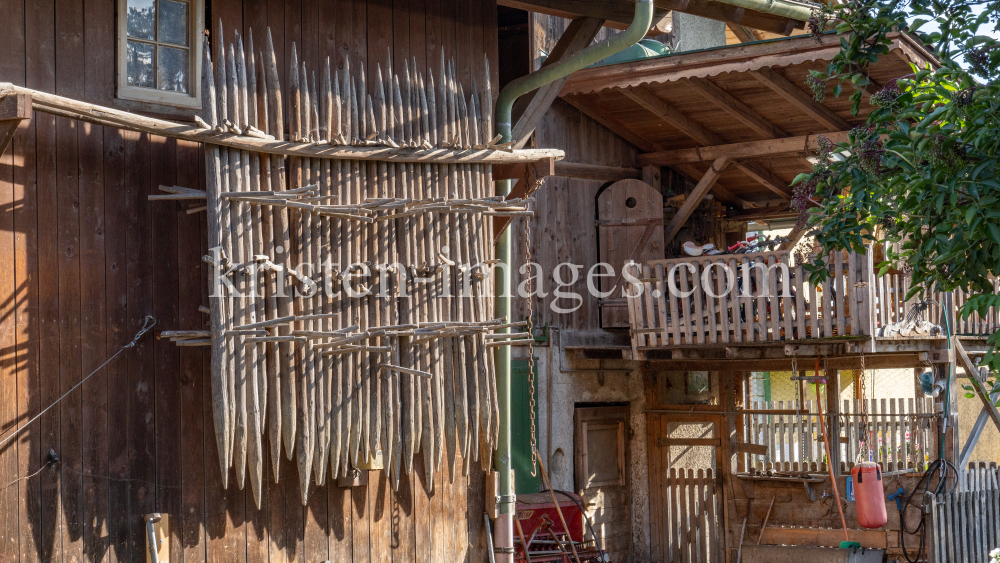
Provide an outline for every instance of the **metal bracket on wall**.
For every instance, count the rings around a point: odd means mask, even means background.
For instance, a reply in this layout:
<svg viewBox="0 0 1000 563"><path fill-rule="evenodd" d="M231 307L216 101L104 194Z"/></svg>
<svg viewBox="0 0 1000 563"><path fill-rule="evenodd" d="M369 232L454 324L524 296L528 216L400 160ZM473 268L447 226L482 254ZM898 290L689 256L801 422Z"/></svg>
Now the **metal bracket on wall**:
<svg viewBox="0 0 1000 563"><path fill-rule="evenodd" d="M338 487L345 488L368 486L368 475L369 471L356 468L353 468L348 471L346 476L339 476L337 482Z"/></svg>

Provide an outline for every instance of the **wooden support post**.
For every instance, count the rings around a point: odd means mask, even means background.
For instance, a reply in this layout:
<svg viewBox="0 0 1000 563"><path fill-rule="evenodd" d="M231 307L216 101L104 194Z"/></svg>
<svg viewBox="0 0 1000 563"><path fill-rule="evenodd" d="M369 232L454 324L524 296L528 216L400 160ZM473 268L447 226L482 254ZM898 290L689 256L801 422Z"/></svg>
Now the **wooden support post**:
<svg viewBox="0 0 1000 563"><path fill-rule="evenodd" d="M0 103L0 155L1 157L11 142L21 121L27 119L31 119L32 103L30 94L24 94L19 93L5 96Z"/></svg>
<svg viewBox="0 0 1000 563"><path fill-rule="evenodd" d="M733 383L733 411L745 409L746 404L746 371L736 371L732 373ZM734 419L735 429L735 440L744 444L747 442L745 432L745 419L742 415ZM736 471L741 472L747 471L746 456L742 454L737 456Z"/></svg>
<svg viewBox="0 0 1000 563"><path fill-rule="evenodd" d="M655 165L642 166L642 180L646 183L653 187L662 194L661 170L659 166Z"/></svg>
<svg viewBox="0 0 1000 563"><path fill-rule="evenodd" d="M978 367L974 364L959 340L953 338L956 354L956 360L965 370L977 397L982 401L983 406L975 425L957 459L956 467L960 469L966 464L985 425L987 418L991 419L1000 431L1000 413L994 403L997 395L988 396L982 381L978 376ZM952 391L954 398L957 388L957 373L953 373L953 380L956 384ZM955 423L957 428L957 419Z"/></svg>
<svg viewBox="0 0 1000 563"><path fill-rule="evenodd" d="M973 427L965 443L962 448L956 467L960 469L964 467L969 463L971 456L980 437L987 424L993 416L988 406L984 405L981 410ZM994 393L989 396L991 404L995 402L1000 397L1000 393ZM996 407L993 406L992 411L996 412Z"/></svg>
<svg viewBox="0 0 1000 563"><path fill-rule="evenodd" d="M521 148L525 145L544 114L549 109L568 79L569 74L562 78L546 84L535 91L523 112L517 120L512 130L512 137L515 148ZM542 66L547 66L574 54L589 46L604 24L604 20L592 17L585 17L572 20Z"/></svg>
<svg viewBox="0 0 1000 563"><path fill-rule="evenodd" d="M828 462L836 475L840 473L840 439L841 429L839 417L840 411L840 375L838 370L834 369L827 369L825 374L827 382L826 395L826 414L829 432L830 448L830 458Z"/></svg>
<svg viewBox="0 0 1000 563"><path fill-rule="evenodd" d="M670 243L702 200L719 178L730 162L728 158L724 157L716 160L688 196L682 206L665 229L664 245Z"/></svg>
<svg viewBox="0 0 1000 563"><path fill-rule="evenodd" d="M787 242L782 243L778 250L785 251L792 250L799 241L800 241L806 230L804 221L798 221L789 233Z"/></svg>
<svg viewBox="0 0 1000 563"><path fill-rule="evenodd" d="M961 345L955 336L955 325L953 293L946 293L942 310L941 326L946 327L952 337L952 348L949 352L949 364L939 364L939 369L951 369L950 389L948 393L938 396L943 401L949 396L947 428L945 435L944 458L953 463L957 463L960 456L958 431L959 420L957 399L961 391L957 375L959 365L958 352Z"/></svg>

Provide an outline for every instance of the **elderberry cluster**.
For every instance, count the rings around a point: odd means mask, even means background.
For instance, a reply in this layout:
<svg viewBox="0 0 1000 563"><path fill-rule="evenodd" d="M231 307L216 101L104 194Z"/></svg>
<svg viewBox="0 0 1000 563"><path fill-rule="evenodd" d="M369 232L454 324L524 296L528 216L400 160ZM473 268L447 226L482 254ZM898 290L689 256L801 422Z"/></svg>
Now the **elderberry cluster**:
<svg viewBox="0 0 1000 563"><path fill-rule="evenodd" d="M894 80L885 85L877 92L871 96L871 104L876 107L885 109L891 112L897 112L901 107L899 100L900 92Z"/></svg>
<svg viewBox="0 0 1000 563"><path fill-rule="evenodd" d="M825 99L825 92L827 81L818 77L818 76L811 74L806 78L806 83L812 91L815 100L822 103Z"/></svg>
<svg viewBox="0 0 1000 563"><path fill-rule="evenodd" d="M965 145L957 142L951 141L942 135L935 135L930 140L924 153L924 158L930 167L942 169L949 173L954 173L966 165L967 149Z"/></svg>

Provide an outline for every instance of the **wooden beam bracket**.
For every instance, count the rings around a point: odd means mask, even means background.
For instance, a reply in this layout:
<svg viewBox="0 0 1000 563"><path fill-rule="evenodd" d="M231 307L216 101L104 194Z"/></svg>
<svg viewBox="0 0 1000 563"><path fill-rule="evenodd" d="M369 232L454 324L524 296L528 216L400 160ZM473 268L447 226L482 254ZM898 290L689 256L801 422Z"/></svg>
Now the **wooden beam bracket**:
<svg viewBox="0 0 1000 563"><path fill-rule="evenodd" d="M507 197L508 200L530 196L540 185L544 177L556 175L555 158L547 158L534 162L499 165L493 165L493 180L512 180L516 181ZM498 240L501 235L513 219L509 216L499 216L494 218L494 241Z"/></svg>
<svg viewBox="0 0 1000 563"><path fill-rule="evenodd" d="M32 99L30 94L24 93L15 93L5 96L0 102L0 156L2 156L8 146L9 146L18 127L23 120L30 120L32 112Z"/></svg>

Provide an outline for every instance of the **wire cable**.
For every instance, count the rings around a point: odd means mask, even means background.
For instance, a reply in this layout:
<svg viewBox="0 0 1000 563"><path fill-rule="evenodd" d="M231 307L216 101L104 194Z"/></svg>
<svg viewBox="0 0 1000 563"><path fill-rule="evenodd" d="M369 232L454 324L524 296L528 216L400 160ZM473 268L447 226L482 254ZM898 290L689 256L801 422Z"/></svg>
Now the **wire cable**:
<svg viewBox="0 0 1000 563"><path fill-rule="evenodd" d="M143 336L156 325L157 321L153 316L147 315L144 320L144 324L129 343L125 345L98 367L56 400L41 411L9 436L0 441L0 448L15 437L22 431L73 392L91 377L102 370L106 366L123 352L135 346L141 338Z"/></svg>

